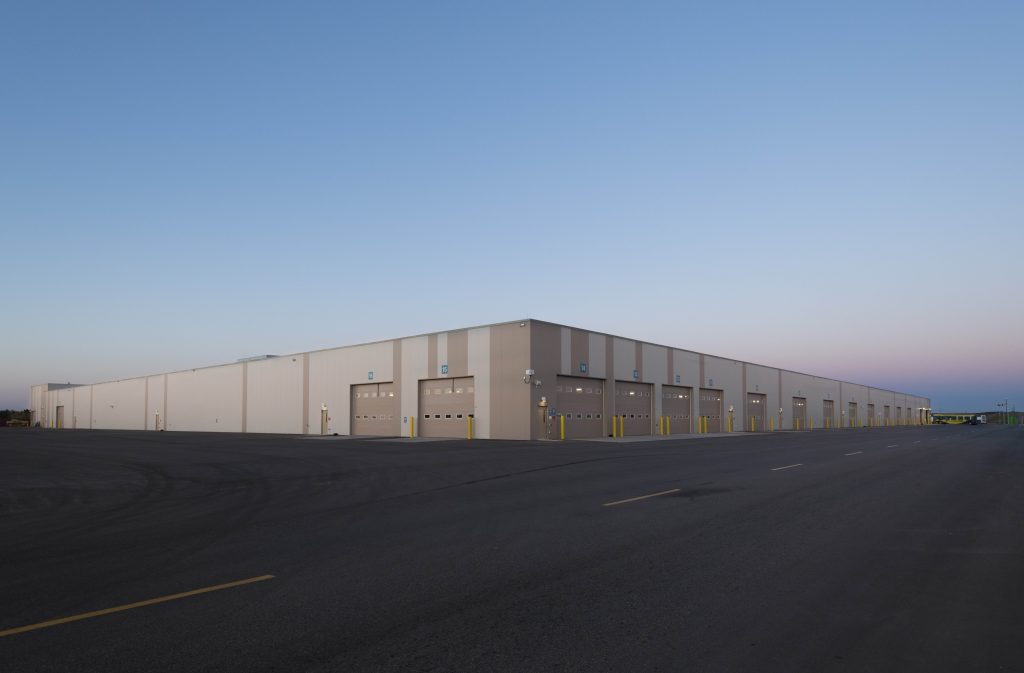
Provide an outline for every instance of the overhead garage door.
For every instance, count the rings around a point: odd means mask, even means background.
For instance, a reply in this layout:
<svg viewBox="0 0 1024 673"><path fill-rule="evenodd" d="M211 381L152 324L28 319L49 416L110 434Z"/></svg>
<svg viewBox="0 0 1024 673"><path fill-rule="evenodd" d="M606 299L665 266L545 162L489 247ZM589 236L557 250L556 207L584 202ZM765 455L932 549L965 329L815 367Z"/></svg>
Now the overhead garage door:
<svg viewBox="0 0 1024 673"><path fill-rule="evenodd" d="M901 406L897 406L896 411L896 425L903 425L903 410Z"/></svg>
<svg viewBox="0 0 1024 673"><path fill-rule="evenodd" d="M643 383L617 381L615 385L615 414L619 417L619 421L622 425L620 431L623 435L652 435L652 385Z"/></svg>
<svg viewBox="0 0 1024 673"><path fill-rule="evenodd" d="M699 391L699 415L706 418L706 431L710 433L722 432L722 407L723 391L715 389L707 389L701 388Z"/></svg>
<svg viewBox="0 0 1024 673"><path fill-rule="evenodd" d="M767 398L765 394L747 393L746 418L746 425L743 429L748 431L752 429L756 432L762 432L767 430L766 422L767 416Z"/></svg>
<svg viewBox="0 0 1024 673"><path fill-rule="evenodd" d="M668 417L668 433L673 434L683 434L691 432L691 422L692 388L666 385L662 387L662 415Z"/></svg>
<svg viewBox="0 0 1024 673"><path fill-rule="evenodd" d="M351 426L350 434L355 435L398 436L400 432L400 407L398 393L395 383L383 383L361 384L352 386Z"/></svg>
<svg viewBox="0 0 1024 673"><path fill-rule="evenodd" d="M470 416L475 413L475 393L473 376L464 378L421 380L419 384L419 424L416 430L417 435L423 437L467 437Z"/></svg>
<svg viewBox="0 0 1024 673"><path fill-rule="evenodd" d="M602 437L603 429L602 411L603 407L603 380L558 376L556 380L556 391L555 422L560 422L559 416L564 416L566 438ZM555 432L556 438L559 432Z"/></svg>
<svg viewBox="0 0 1024 673"><path fill-rule="evenodd" d="M858 412L858 405L854 402L850 402L848 406L848 421L849 427L854 428L859 425Z"/></svg>
<svg viewBox="0 0 1024 673"><path fill-rule="evenodd" d="M890 424L891 420L890 415L891 417L891 409L889 405L884 405L884 424L887 428Z"/></svg>
<svg viewBox="0 0 1024 673"><path fill-rule="evenodd" d="M830 400L823 400L823 422L825 428L832 428L835 426L834 409L834 401Z"/></svg>
<svg viewBox="0 0 1024 673"><path fill-rule="evenodd" d="M872 427L876 424L875 411L875 404L867 404L867 419L866 419L868 427Z"/></svg>
<svg viewBox="0 0 1024 673"><path fill-rule="evenodd" d="M793 408L792 413L792 428L798 430L807 429L806 398L798 397L792 397L792 404Z"/></svg>

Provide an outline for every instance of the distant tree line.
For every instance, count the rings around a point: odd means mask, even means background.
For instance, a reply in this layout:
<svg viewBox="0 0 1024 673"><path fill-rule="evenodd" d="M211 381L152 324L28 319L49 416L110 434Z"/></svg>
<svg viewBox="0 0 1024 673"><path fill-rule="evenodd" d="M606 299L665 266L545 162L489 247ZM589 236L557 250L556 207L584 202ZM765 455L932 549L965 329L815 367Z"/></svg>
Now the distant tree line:
<svg viewBox="0 0 1024 673"><path fill-rule="evenodd" d="M12 424L12 421L19 425L23 424L28 425L31 419L31 413L29 409L21 410L17 410L5 409L0 411L0 427L5 427Z"/></svg>

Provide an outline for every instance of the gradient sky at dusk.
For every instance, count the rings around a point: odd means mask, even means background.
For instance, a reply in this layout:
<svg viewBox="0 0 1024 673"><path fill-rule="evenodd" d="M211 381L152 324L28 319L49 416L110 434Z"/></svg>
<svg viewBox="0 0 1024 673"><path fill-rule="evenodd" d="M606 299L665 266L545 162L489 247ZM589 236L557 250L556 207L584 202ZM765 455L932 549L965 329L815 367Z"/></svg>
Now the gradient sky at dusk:
<svg viewBox="0 0 1024 673"><path fill-rule="evenodd" d="M1017 2L561 3L539 2L33 2L6 2L0 10L0 278L7 293L0 317L0 407L25 408L31 383L101 381L225 362L262 353L286 353L529 317L928 396L936 410L988 410L1004 399L1024 410L1024 306L1020 299L1024 242L1024 4Z"/></svg>

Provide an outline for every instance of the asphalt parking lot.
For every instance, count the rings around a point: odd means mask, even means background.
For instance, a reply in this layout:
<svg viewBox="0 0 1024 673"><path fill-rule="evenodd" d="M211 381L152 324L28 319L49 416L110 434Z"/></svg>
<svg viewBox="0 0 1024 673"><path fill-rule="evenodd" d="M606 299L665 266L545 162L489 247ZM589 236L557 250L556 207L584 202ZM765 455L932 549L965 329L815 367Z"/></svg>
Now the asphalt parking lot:
<svg viewBox="0 0 1024 673"><path fill-rule="evenodd" d="M13 671L1019 671L1024 653L1024 430L988 425L802 432L638 442L407 441L212 434L7 429L0 432L0 669Z"/></svg>

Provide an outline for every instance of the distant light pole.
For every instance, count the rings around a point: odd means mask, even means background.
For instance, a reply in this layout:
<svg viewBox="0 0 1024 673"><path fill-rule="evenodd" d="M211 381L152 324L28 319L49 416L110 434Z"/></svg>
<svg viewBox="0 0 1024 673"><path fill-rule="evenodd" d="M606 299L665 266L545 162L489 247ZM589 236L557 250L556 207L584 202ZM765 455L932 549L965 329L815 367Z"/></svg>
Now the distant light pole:
<svg viewBox="0 0 1024 673"><path fill-rule="evenodd" d="M1008 400L1004 400L1004 403L996 403L997 408L1002 406L1003 410L1003 424L1008 424Z"/></svg>

